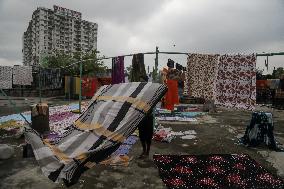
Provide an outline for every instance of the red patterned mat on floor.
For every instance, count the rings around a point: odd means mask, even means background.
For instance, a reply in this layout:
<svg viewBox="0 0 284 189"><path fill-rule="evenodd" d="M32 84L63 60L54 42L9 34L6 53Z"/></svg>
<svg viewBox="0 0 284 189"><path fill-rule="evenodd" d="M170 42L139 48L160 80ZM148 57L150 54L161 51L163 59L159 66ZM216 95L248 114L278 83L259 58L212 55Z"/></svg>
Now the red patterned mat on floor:
<svg viewBox="0 0 284 189"><path fill-rule="evenodd" d="M265 169L258 163L247 155L243 154L212 154L210 155L154 155L153 159L159 170L160 176L161 178L168 188L190 188L194 189L203 188L211 188L209 189L218 188L244 188L257 189L262 188L277 189L284 188L284 183L282 179L272 174Z"/></svg>

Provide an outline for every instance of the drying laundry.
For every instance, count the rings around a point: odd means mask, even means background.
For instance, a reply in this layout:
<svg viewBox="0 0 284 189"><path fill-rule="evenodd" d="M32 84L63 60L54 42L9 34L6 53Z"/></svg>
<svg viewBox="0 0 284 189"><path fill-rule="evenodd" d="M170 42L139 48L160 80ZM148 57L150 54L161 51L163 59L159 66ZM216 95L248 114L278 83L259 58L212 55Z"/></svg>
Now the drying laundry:
<svg viewBox="0 0 284 189"><path fill-rule="evenodd" d="M83 77L82 82L82 96L88 97L92 97L95 93L98 87L98 82L97 78L93 77Z"/></svg>
<svg viewBox="0 0 284 189"><path fill-rule="evenodd" d="M190 130L182 132L183 131L180 131L176 132L171 129L173 128L166 128L162 126L159 126L154 132L153 139L157 141L170 143L172 140L178 137L180 137L182 139L194 139L197 137L194 135L198 134L193 130Z"/></svg>
<svg viewBox="0 0 284 189"><path fill-rule="evenodd" d="M173 121L188 122L194 122L198 120L195 118L182 117L178 116L170 116L172 117L160 116L162 117L157 117L155 118L159 121Z"/></svg>
<svg viewBox="0 0 284 189"><path fill-rule="evenodd" d="M135 54L134 56L133 54L132 64L131 81L132 82L144 82L148 80L148 77L146 73L144 61L144 54Z"/></svg>
<svg viewBox="0 0 284 189"><path fill-rule="evenodd" d="M112 84L125 83L124 65L124 57L122 56L118 56L120 57L116 57L112 59Z"/></svg>
<svg viewBox="0 0 284 189"><path fill-rule="evenodd" d="M31 85L32 81L33 83L32 71L32 67L30 66L14 66L13 69L13 84L16 85Z"/></svg>
<svg viewBox="0 0 284 189"><path fill-rule="evenodd" d="M57 68L43 68L45 69L40 69L39 73L39 80L41 83L41 88L44 89L57 89L62 88L62 80L61 69ZM37 86L39 86L39 83L37 83Z"/></svg>
<svg viewBox="0 0 284 189"><path fill-rule="evenodd" d="M247 144L251 146L256 146L262 143L264 143L272 149L277 150L278 148L276 144L276 143L273 132L274 127L273 122L273 118L271 113L259 112L253 112L250 124L247 126L245 134L243 138L242 139L243 144Z"/></svg>
<svg viewBox="0 0 284 189"><path fill-rule="evenodd" d="M184 87L183 94L186 95L190 96L191 95L189 89L189 85L188 78L189 80L188 76L188 72L186 70L184 73L184 78L185 76L184 81Z"/></svg>
<svg viewBox="0 0 284 189"><path fill-rule="evenodd" d="M202 98L206 100L212 100L214 96L213 95L214 88L215 76L218 60L218 55L200 54L191 54L188 56L187 69L187 75L188 81L187 85L189 86L190 95L194 97L197 97Z"/></svg>
<svg viewBox="0 0 284 189"><path fill-rule="evenodd" d="M283 92L284 90L284 79L280 79L279 86L279 90L280 88Z"/></svg>
<svg viewBox="0 0 284 189"><path fill-rule="evenodd" d="M280 79L268 79L267 82L268 87L271 89L278 89L280 84Z"/></svg>
<svg viewBox="0 0 284 189"><path fill-rule="evenodd" d="M256 88L259 89L264 89L268 88L268 80L256 80Z"/></svg>
<svg viewBox="0 0 284 189"><path fill-rule="evenodd" d="M101 87L92 99L92 103L88 108L68 129L65 133L63 133L55 144L51 144L48 140L43 140L36 131L28 127L25 128L25 135L27 143L31 144L36 158L44 174L53 181L58 181L62 179L67 186L69 186L76 183L83 172L109 157L124 141L128 137L132 134L148 112L150 112L160 100L167 90L166 86L156 83L146 83L134 82L132 83L116 84Z"/></svg>
<svg viewBox="0 0 284 189"><path fill-rule="evenodd" d="M192 140L190 139L195 139L197 137L194 135L185 135L180 138L185 139L187 139Z"/></svg>
<svg viewBox="0 0 284 189"><path fill-rule="evenodd" d="M170 128L168 128L158 127L157 130L155 130L153 137L153 139L157 141L170 143L172 140L173 139L175 138L175 134L174 136L172 132L171 133L172 129Z"/></svg>
<svg viewBox="0 0 284 189"><path fill-rule="evenodd" d="M0 89L12 89L12 74L13 68L8 66L0 66Z"/></svg>
<svg viewBox="0 0 284 189"><path fill-rule="evenodd" d="M255 109L256 99L256 55L222 55L220 59L218 66L218 71L216 79L216 87L215 93L216 97L215 104L231 108L237 108L251 110Z"/></svg>
<svg viewBox="0 0 284 189"><path fill-rule="evenodd" d="M154 155L153 158L155 163L159 170L160 177L168 188L174 189L187 188L191 189L202 188L208 188L212 189L223 188L270 188L279 189L284 187L284 183L282 179L274 175L261 166L260 164L245 154L211 154L209 155Z"/></svg>
<svg viewBox="0 0 284 189"><path fill-rule="evenodd" d="M129 152L132 146L133 145L137 142L138 138L137 136L131 135L133 136L129 136L123 143L112 155L112 156L123 155L127 155Z"/></svg>
<svg viewBox="0 0 284 189"><path fill-rule="evenodd" d="M167 80L166 82L168 89L168 90L165 96L164 101L164 108L166 109L173 110L175 104L179 104L178 89L178 82L175 80Z"/></svg>

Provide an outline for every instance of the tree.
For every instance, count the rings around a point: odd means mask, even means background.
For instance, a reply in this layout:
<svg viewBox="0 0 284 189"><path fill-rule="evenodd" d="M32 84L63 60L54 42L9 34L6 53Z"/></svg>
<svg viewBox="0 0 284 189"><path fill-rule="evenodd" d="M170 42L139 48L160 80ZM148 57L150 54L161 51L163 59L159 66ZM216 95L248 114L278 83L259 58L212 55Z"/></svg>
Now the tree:
<svg viewBox="0 0 284 189"><path fill-rule="evenodd" d="M273 78L277 79L281 78L282 75L284 75L284 71L283 67L280 67L275 70L276 69L274 69L272 74Z"/></svg>
<svg viewBox="0 0 284 189"><path fill-rule="evenodd" d="M264 79L263 70L257 69L256 72L256 78L257 80L261 80Z"/></svg>
<svg viewBox="0 0 284 189"><path fill-rule="evenodd" d="M79 63L82 59L82 68L83 66L82 73L84 75L93 76L98 72L100 73L105 71L107 68L102 60L98 60L97 56L97 52L96 50L92 50L92 51L86 53L78 52L71 54L64 53L59 51L55 51L52 55L47 56L42 59L42 67L49 68L62 68L64 74L67 75L79 75L80 73L80 65Z"/></svg>

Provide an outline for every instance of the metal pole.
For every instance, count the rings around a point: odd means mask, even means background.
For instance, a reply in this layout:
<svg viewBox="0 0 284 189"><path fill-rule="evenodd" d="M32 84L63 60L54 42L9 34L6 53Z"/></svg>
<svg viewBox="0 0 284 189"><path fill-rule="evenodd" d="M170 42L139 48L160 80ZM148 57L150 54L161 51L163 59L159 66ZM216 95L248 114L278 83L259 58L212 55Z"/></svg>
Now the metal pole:
<svg viewBox="0 0 284 189"><path fill-rule="evenodd" d="M15 103L13 103L11 99L10 99L8 95L7 97L7 94L3 91L5 90L0 89L0 90L4 97L6 97L6 100L7 98L9 102L12 106L13 104L13 106L17 113L18 111L19 113L23 118L26 122L26 124L27 122L30 127L31 125L32 124L28 122L24 115L20 112Z"/></svg>
<svg viewBox="0 0 284 189"><path fill-rule="evenodd" d="M39 89L40 101L41 104L42 100L42 92L41 89L42 91L41 86L41 79L40 77L41 73L41 69L39 65L39 77L38 75L39 79Z"/></svg>
<svg viewBox="0 0 284 189"><path fill-rule="evenodd" d="M156 47L155 56L156 54L155 61L155 66L153 72L153 79L154 81L152 82L157 82L158 70L158 55L159 51L157 45Z"/></svg>
<svg viewBox="0 0 284 189"><path fill-rule="evenodd" d="M80 80L79 89L80 87L79 94L79 113L81 113L81 108L82 94L82 60L80 63Z"/></svg>
<svg viewBox="0 0 284 189"><path fill-rule="evenodd" d="M69 97L69 102L71 101L71 79L72 79L71 76L69 76L67 77L68 79L67 79L68 80L68 97ZM65 76L66 77L66 76Z"/></svg>

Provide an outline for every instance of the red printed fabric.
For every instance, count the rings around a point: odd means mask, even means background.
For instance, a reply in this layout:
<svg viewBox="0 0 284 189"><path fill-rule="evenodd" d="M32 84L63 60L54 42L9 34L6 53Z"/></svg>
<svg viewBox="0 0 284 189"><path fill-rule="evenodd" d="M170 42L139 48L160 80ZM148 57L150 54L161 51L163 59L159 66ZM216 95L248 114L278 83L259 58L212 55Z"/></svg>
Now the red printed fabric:
<svg viewBox="0 0 284 189"><path fill-rule="evenodd" d="M97 79L95 78L86 77L82 79L82 96L89 97L93 97L95 92L96 92L97 88Z"/></svg>
<svg viewBox="0 0 284 189"><path fill-rule="evenodd" d="M215 95L216 97L215 102L216 104L231 108L235 108L251 110L255 109L256 99L256 55L224 55L219 58L218 70L216 80Z"/></svg>
<svg viewBox="0 0 284 189"><path fill-rule="evenodd" d="M187 79L188 81L186 83L187 87L185 87L190 94L191 96L196 97L202 98L206 100L212 100L214 96L213 95L215 76L216 78L216 68L218 61L218 55L200 54L191 54L188 56L187 69Z"/></svg>

